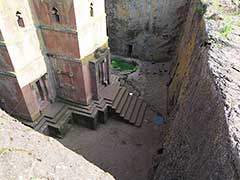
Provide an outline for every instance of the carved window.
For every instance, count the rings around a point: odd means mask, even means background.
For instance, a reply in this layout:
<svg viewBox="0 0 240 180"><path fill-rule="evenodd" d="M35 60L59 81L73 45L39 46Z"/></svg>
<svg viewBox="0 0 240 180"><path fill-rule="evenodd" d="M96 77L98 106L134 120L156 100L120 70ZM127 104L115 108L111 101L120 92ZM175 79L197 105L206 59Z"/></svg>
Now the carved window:
<svg viewBox="0 0 240 180"><path fill-rule="evenodd" d="M17 11L16 14L17 18L17 22L20 28L21 27L25 27L24 20L23 20L21 12Z"/></svg>
<svg viewBox="0 0 240 180"><path fill-rule="evenodd" d="M53 7L52 10L52 18L54 22L59 23L60 23L60 16L57 8L55 7Z"/></svg>
<svg viewBox="0 0 240 180"><path fill-rule="evenodd" d="M94 6L92 2L90 5L90 16L93 17L94 15L94 7L92 6Z"/></svg>

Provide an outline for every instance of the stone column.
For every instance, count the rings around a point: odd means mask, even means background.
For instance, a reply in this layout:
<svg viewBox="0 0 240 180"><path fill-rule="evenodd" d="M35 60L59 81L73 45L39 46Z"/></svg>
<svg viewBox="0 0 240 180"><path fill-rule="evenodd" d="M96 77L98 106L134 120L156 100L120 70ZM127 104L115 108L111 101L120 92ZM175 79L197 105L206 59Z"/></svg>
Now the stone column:
<svg viewBox="0 0 240 180"><path fill-rule="evenodd" d="M107 74L107 78L108 84L111 84L110 80L111 82L110 73L110 67L111 59L109 51L106 57L106 64Z"/></svg>
<svg viewBox="0 0 240 180"><path fill-rule="evenodd" d="M98 82L97 72L98 68L97 66L99 65L93 62L90 62L89 64L91 79L91 87L93 98L94 100L98 100L99 98L98 85L97 81Z"/></svg>

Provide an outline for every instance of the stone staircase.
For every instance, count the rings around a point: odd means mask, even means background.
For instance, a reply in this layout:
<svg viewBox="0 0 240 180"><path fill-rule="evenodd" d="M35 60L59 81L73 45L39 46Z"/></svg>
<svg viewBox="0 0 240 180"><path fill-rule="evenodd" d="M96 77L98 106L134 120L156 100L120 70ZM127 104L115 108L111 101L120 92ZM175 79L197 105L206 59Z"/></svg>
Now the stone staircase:
<svg viewBox="0 0 240 180"><path fill-rule="evenodd" d="M55 103L48 105L46 109L43 111L42 111L41 115L37 120L33 122L23 121L24 124L36 130L37 131L47 135L62 137L69 128L72 120L72 115L70 110L69 112L68 106L64 104L59 102L55 102Z"/></svg>
<svg viewBox="0 0 240 180"><path fill-rule="evenodd" d="M125 87L118 87L120 88L115 88L115 90L113 90L113 93L115 93L114 98L113 97L111 101L111 98L105 97L105 100L111 108L113 113L115 113L118 117L122 118L125 122L129 123L138 127L142 127L141 126L144 120L151 120L158 114L152 110L151 109L143 99L137 95L128 91ZM113 86L112 89L114 89L114 88Z"/></svg>
<svg viewBox="0 0 240 180"><path fill-rule="evenodd" d="M97 101L93 101L88 105L81 105L76 103L65 101L67 100L58 99L56 103L51 104L42 112L40 117L36 121L32 122L23 121L24 124L35 129L35 130L44 134L52 136L63 137L68 130L71 126L72 122L82 125L91 129L96 129L98 123L105 123L108 117L106 116L108 108L106 103L103 98L99 98L101 99Z"/></svg>

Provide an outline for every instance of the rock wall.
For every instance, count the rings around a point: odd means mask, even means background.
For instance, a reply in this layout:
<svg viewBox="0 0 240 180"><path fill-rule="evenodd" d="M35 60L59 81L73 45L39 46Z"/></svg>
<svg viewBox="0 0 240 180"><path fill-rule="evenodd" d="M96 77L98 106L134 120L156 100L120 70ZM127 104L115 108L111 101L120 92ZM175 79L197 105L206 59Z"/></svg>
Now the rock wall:
<svg viewBox="0 0 240 180"><path fill-rule="evenodd" d="M153 166L149 174L149 180L203 180L207 179L216 180L239 180L240 178L240 111L240 59L240 31L238 26L232 28L233 32L229 34L228 38L220 36L220 27L224 27L224 19L226 14L219 15L219 11L213 7L211 1L209 3L206 18L202 19L202 16L205 11L205 5L201 4L199 0L192 0L185 25L181 43L178 49L176 62L171 75L171 79L169 83L169 111L168 126L164 143L161 150L158 155L154 158ZM223 18L213 18L212 15ZM219 7L225 6L221 3Z"/></svg>
<svg viewBox="0 0 240 180"><path fill-rule="evenodd" d="M75 179L82 180L114 180L114 178L86 160L81 156L69 150L52 138L40 134L31 129L26 127L2 111L0 109L0 180L8 180L12 179L17 180L58 180L62 179L67 180L71 180Z"/></svg>
<svg viewBox="0 0 240 180"><path fill-rule="evenodd" d="M185 19L187 10L186 12L185 10L189 0L140 0L136 1L122 0L106 0L107 23L110 48L113 54L125 56L130 56L144 60L157 61L169 61L174 54L182 23Z"/></svg>

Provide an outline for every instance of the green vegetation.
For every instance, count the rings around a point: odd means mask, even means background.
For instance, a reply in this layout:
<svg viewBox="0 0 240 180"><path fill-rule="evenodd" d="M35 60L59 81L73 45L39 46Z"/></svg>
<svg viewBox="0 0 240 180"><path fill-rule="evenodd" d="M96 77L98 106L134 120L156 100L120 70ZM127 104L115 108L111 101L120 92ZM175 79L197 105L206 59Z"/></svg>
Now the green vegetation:
<svg viewBox="0 0 240 180"><path fill-rule="evenodd" d="M227 17L224 18L224 23L222 27L221 27L219 31L222 37L227 38L229 34L233 31L233 27L234 21L233 23L232 18L227 16Z"/></svg>
<svg viewBox="0 0 240 180"><path fill-rule="evenodd" d="M206 10L206 4L199 3L196 8L196 11L200 14L202 15L205 14Z"/></svg>
<svg viewBox="0 0 240 180"><path fill-rule="evenodd" d="M223 37L227 37L232 31L233 29L231 24L225 24L223 28L220 29L220 32Z"/></svg>
<svg viewBox="0 0 240 180"><path fill-rule="evenodd" d="M240 4L240 0L232 0L232 6L228 6L221 1L219 0L202 0L203 4L207 4L208 6L208 10L205 14L205 18L211 20L217 21L217 25L216 27L218 30L218 38L219 38L224 41L231 41L231 33L240 27L240 9L239 11ZM199 13L200 12L204 10L203 9L200 5L198 8Z"/></svg>
<svg viewBox="0 0 240 180"><path fill-rule="evenodd" d="M120 58L115 57L117 58L112 58L111 68L112 67L114 69L125 72L130 72L128 73L135 72L137 69L137 64L135 62L131 62L131 63L124 60Z"/></svg>

